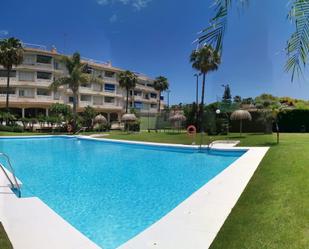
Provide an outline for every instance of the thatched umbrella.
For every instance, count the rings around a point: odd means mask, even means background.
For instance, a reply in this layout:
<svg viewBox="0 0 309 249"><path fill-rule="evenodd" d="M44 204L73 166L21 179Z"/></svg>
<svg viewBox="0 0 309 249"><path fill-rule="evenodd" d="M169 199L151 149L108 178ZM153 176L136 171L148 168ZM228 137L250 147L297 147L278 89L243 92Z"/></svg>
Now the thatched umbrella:
<svg viewBox="0 0 309 249"><path fill-rule="evenodd" d="M177 113L176 114L170 117L169 120L175 124L176 127L176 123L178 127L177 127L179 130L181 122L187 121L185 120L187 119L183 114Z"/></svg>
<svg viewBox="0 0 309 249"><path fill-rule="evenodd" d="M233 120L239 120L240 122L240 137L242 133L242 122L243 120L247 120L251 121L252 119L251 115L248 111L244 110L238 110L234 111L231 115L230 119Z"/></svg>
<svg viewBox="0 0 309 249"><path fill-rule="evenodd" d="M123 121L124 121L129 132L129 128L127 124L128 123L132 123L136 121L137 120L137 116L136 118L135 114L124 114L121 119Z"/></svg>
<svg viewBox="0 0 309 249"><path fill-rule="evenodd" d="M124 114L122 117L122 121L127 122L135 122L137 120L137 116L136 118L135 114Z"/></svg>
<svg viewBox="0 0 309 249"><path fill-rule="evenodd" d="M107 119L101 114L97 115L93 120L93 122L94 128L99 130L100 131L104 130L103 129L102 125L106 125L107 123Z"/></svg>
<svg viewBox="0 0 309 249"><path fill-rule="evenodd" d="M97 115L94 119L94 123L102 124L106 124L107 122L106 118L101 114Z"/></svg>

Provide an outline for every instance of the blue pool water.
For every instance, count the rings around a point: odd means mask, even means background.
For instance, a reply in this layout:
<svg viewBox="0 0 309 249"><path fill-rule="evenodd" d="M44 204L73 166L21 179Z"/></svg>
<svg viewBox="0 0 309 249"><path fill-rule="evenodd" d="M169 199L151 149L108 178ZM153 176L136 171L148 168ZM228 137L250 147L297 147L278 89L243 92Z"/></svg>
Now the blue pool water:
<svg viewBox="0 0 309 249"><path fill-rule="evenodd" d="M47 137L43 138L0 138L0 151L6 153L10 156L18 178L23 182L22 196L37 196L72 225L100 246L106 249L114 249L142 231L166 214L242 155L245 151L201 153L190 149L167 148L141 145L133 145L120 143L97 141L67 137Z"/></svg>

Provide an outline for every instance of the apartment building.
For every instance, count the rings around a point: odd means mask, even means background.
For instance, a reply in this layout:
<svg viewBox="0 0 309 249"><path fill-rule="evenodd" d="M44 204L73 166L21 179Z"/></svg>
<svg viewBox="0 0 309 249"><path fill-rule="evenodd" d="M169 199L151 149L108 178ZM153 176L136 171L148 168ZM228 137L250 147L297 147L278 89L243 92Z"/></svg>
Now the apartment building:
<svg viewBox="0 0 309 249"><path fill-rule="evenodd" d="M51 91L49 87L53 80L67 74L66 69L61 60L61 54L58 53L55 48L48 50L42 46L25 44L25 51L23 63L14 69L11 74L10 93L10 108L15 115L22 117L34 117L38 115L49 115L49 109L52 104L57 103L72 105L73 100L71 90L66 87L61 87L56 91ZM87 63L89 72L102 79L104 83L94 83L90 82L79 87L79 101L78 112L82 111L87 106L91 106L107 117L110 122L119 120L125 111L126 97L126 91L120 87L117 76L123 70L112 66L111 63L105 63L96 61L89 59L82 59ZM130 92L130 107L133 107L143 115L156 114L160 97L157 91L153 87L153 80L147 76L137 73L138 78L138 82L135 89ZM0 68L0 108L4 108L6 95L6 71Z"/></svg>

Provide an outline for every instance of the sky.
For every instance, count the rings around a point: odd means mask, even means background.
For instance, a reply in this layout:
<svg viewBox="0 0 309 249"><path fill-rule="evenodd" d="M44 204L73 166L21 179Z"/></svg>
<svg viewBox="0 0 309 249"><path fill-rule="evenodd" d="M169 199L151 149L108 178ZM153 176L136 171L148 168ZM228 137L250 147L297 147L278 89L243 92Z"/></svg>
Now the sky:
<svg viewBox="0 0 309 249"><path fill-rule="evenodd" d="M105 61L111 61L114 66L146 74L152 77L162 75L168 78L170 85L170 104L189 103L195 101L195 84L194 71L189 62L189 55L196 46L193 42L198 36L198 32L208 24L208 20L215 13L212 7L212 0L53 0L11 0L1 3L0 28L0 38L15 36L26 43L39 44L49 47L53 45L61 52L68 54L78 51L85 57ZM206 102L210 103L222 97L223 91L222 84L230 84L232 96L254 97L263 93L269 93L279 96L289 96L297 98L309 99L309 82L306 78L307 74L291 83L291 75L283 71L286 59L285 50L286 42L293 30L293 25L287 18L287 13L289 9L288 0L250 0L249 6L242 10L234 6L230 15L227 32L225 38L221 64L219 70L208 75L206 81Z"/></svg>

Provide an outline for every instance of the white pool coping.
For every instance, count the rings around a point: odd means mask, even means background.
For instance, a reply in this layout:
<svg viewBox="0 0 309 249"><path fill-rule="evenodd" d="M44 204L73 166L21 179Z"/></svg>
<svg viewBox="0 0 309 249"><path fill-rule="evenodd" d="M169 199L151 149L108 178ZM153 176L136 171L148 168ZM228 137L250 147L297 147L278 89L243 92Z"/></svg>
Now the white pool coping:
<svg viewBox="0 0 309 249"><path fill-rule="evenodd" d="M136 236L119 247L119 249L146 249L150 248L169 249L207 249L211 244L226 219L267 151L269 147L243 147L231 148L230 146L224 147L220 146L219 150L240 150L244 149L248 150L246 153L198 190L174 209L158 221ZM0 173L0 218L13 245L14 249L23 249L27 248L36 249L53 249L57 248L66 249L96 249L100 248L56 213L37 197L25 198L18 198L12 192L4 175ZM84 136L76 136L83 139L98 140L112 142L158 146L162 147L195 148L199 146L139 142L97 138L91 138ZM39 136L21 136L15 138L36 138ZM54 137L52 136L41 136L44 137Z"/></svg>

